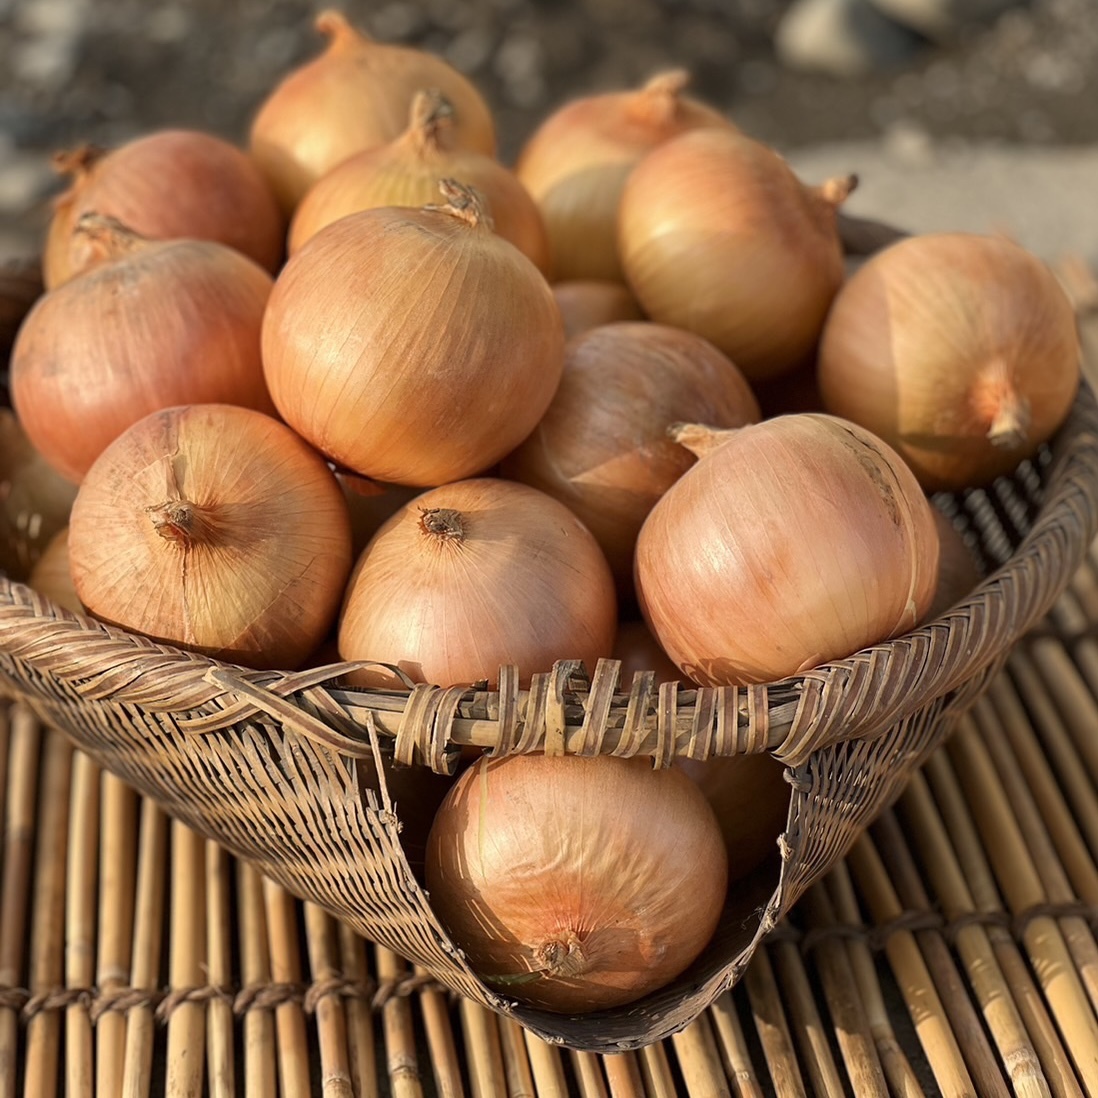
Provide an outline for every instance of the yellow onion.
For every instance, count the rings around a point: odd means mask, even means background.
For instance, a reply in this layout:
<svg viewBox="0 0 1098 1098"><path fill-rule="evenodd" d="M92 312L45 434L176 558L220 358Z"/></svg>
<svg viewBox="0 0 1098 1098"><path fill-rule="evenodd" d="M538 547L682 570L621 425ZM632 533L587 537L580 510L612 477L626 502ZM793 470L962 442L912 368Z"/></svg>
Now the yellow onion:
<svg viewBox="0 0 1098 1098"><path fill-rule="evenodd" d="M566 337L570 338L592 328L618 321L638 321L644 318L639 306L629 290L622 283L608 280L569 280L555 282L552 288L563 318Z"/></svg>
<svg viewBox="0 0 1098 1098"><path fill-rule="evenodd" d="M93 211L118 220L148 239L192 238L217 241L242 252L269 271L277 269L284 253L285 219L265 179L245 152L217 136L198 131L174 129L145 134L109 151L86 145L54 157L55 167L72 178L69 188L55 200L42 260L46 287L52 289L104 259L83 235L73 231L83 214Z"/></svg>
<svg viewBox="0 0 1098 1098"><path fill-rule="evenodd" d="M445 686L497 680L500 665L515 664L524 683L536 672L549 670L557 659L582 659L589 669L611 650L617 622L612 574L594 538L567 508L530 487L492 478L479 478L446 485L418 496L383 525L359 557L349 582L339 624L339 653L345 660L367 660L396 665L411 679ZM354 680L368 686L392 686L395 682L384 671L355 671Z"/></svg>
<svg viewBox="0 0 1098 1098"><path fill-rule="evenodd" d="M792 370L812 357L828 308L844 277L843 255L835 213L854 185L853 177L832 180L819 187L806 187L773 149L731 129L708 129L683 134L656 148L641 161L628 178L621 199L618 240L625 277L649 319L699 333L725 352L752 381Z"/></svg>
<svg viewBox="0 0 1098 1098"><path fill-rule="evenodd" d="M294 669L316 648L334 623L351 564L349 519L340 489L324 460L285 425L259 412L220 403L174 407L153 413L133 424L103 451L81 484L71 515L69 549L74 586L79 599L93 616L164 642L251 667Z"/></svg>
<svg viewBox="0 0 1098 1098"><path fill-rule="evenodd" d="M490 230L475 191L446 180L447 205L417 210L391 207L354 213L324 228L287 262L273 289L262 328L263 365L271 395L285 421L341 467L384 482L427 487L471 476L490 468L531 431L548 406L561 376L564 339L560 313L545 277L519 250Z"/></svg>
<svg viewBox="0 0 1098 1098"><path fill-rule="evenodd" d="M665 682L679 682L686 688L694 687L661 648L643 619L627 619L619 622L615 643L611 656L621 662L620 685L622 690L628 690L636 673L648 671L654 672L656 685Z"/></svg>
<svg viewBox="0 0 1098 1098"><path fill-rule="evenodd" d="M522 755L496 759L482 757L462 775L438 812L428 840L426 875L432 906L479 976L501 995L557 1012L587 1012L632 1002L672 981L701 953L715 931L726 895L727 860L713 813L698 788L678 769L653 770L649 759L634 758Z"/></svg>
<svg viewBox="0 0 1098 1098"><path fill-rule="evenodd" d="M493 157L496 150L494 122L487 104L473 83L440 57L419 49L375 42L356 28L337 10L323 10L315 17L314 28L329 39L325 52L286 75L260 105L250 129L250 150L287 213L291 212L311 185L324 174L357 152L395 140L406 127L412 100L422 88L437 88L454 104L456 143Z"/></svg>
<svg viewBox="0 0 1098 1098"><path fill-rule="evenodd" d="M526 141L516 163L515 172L540 207L549 234L554 274L557 279L623 279L616 241L617 209L623 186L631 169L648 151L677 134L702 127L734 128L731 122L714 109L683 95L689 74L676 69L656 75L639 89L590 95L570 101L548 116Z"/></svg>
<svg viewBox="0 0 1098 1098"><path fill-rule="evenodd" d="M908 631L925 617L937 582L938 540L932 507L909 469L892 449L862 428L832 416L806 413L779 417L725 433L684 426L677 436L703 457L655 504L639 535L636 553L636 583L642 611L659 643L690 678L704 685L738 685L770 681L793 675Z"/></svg>
<svg viewBox="0 0 1098 1098"><path fill-rule="evenodd" d="M367 209L386 206L421 207L437 200L440 178L453 178L478 191L484 199L494 230L524 253L544 274L549 272L548 238L537 206L513 173L489 155L457 145L452 105L439 91L432 89L418 92L413 100L408 128L396 139L353 155L315 182L298 205L291 222L288 244L291 255L322 227L343 216Z"/></svg>
<svg viewBox="0 0 1098 1098"><path fill-rule="evenodd" d="M190 240L148 241L111 219L85 213L75 229L104 260L78 279L64 283L38 300L19 330L11 361L12 401L30 440L50 464L68 478L78 483L103 448L127 427L153 410L181 403L226 402L273 413L260 358L260 329L272 284L271 275L240 252L213 241Z"/></svg>
<svg viewBox="0 0 1098 1098"><path fill-rule="evenodd" d="M869 258L838 294L820 345L819 382L827 410L864 425L900 452L927 490L974 488L1012 470L1047 440L1068 414L1079 384L1081 351L1071 302L1051 270L1033 254L1006 238L955 232L907 237Z"/></svg>
<svg viewBox="0 0 1098 1098"><path fill-rule="evenodd" d="M29 586L55 603L77 613L82 613L84 608L76 594L71 575L68 545L68 526L60 528L50 540L34 565L27 580Z"/></svg>
<svg viewBox="0 0 1098 1098"><path fill-rule="evenodd" d="M934 598L925 615L925 620L931 620L945 613L959 603L973 591L981 581L982 573L974 553L955 524L940 509L934 508L933 513L939 536L939 556L938 579Z"/></svg>
<svg viewBox="0 0 1098 1098"><path fill-rule="evenodd" d="M748 382L728 358L701 337L662 325L642 321L616 323L595 328L574 338L566 345L564 373L552 403L532 433L501 465L502 474L538 488L566 504L594 534L612 566L621 600L632 602L633 553L638 530L657 499L694 463L693 455L667 437L668 425L686 420L729 429L759 420L759 408Z"/></svg>

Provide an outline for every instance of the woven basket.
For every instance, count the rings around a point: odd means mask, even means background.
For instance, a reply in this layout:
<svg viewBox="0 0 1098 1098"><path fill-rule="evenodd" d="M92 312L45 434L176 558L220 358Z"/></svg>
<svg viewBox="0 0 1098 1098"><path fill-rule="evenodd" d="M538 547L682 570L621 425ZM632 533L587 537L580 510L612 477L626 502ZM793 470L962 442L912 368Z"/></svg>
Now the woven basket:
<svg viewBox="0 0 1098 1098"><path fill-rule="evenodd" d="M935 498L981 555L987 577L969 597L941 618L893 641L778 683L742 688L684 690L671 683L654 690L650 672L619 685L617 662L601 661L588 679L580 666L563 661L520 691L514 668L501 668L499 691L421 686L400 693L351 689L340 683L348 664L296 673L250 671L174 649L70 613L18 582L0 577L0 688L67 733L87 753L199 832L254 864L297 896L313 901L370 938L428 969L453 990L517 1020L547 1040L580 1050L611 1052L651 1043L683 1028L740 977L761 939L804 891L840 858L981 692L1016 642L1050 607L1081 562L1098 529L1098 403L1084 384L1066 424L1036 458L989 488ZM787 827L770 862L733 890L717 934L697 962L673 984L627 1007L574 1017L521 1007L478 980L440 925L400 846L400 805L364 786L361 761L390 750L398 761L449 772L468 743L500 754L533 751L651 756L659 766L675 758L769 751L786 765L790 796Z"/></svg>

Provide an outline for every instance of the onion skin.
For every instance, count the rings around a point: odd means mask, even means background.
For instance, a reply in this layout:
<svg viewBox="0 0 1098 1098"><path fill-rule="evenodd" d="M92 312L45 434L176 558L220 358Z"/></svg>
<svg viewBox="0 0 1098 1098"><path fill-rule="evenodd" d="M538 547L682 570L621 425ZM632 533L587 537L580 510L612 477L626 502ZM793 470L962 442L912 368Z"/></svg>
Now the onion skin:
<svg viewBox="0 0 1098 1098"><path fill-rule="evenodd" d="M32 569L27 581L28 586L55 603L76 613L83 613L84 608L76 594L71 575L68 546L68 529L66 525L59 530L48 543Z"/></svg>
<svg viewBox="0 0 1098 1098"><path fill-rule="evenodd" d="M812 188L803 185L776 151L730 129L704 129L678 136L650 152L631 173L622 194L617 237L626 280L649 319L700 334L725 352L753 382L792 370L811 358L830 303L844 280L842 248L836 224L836 210L854 185L853 177Z"/></svg>
<svg viewBox="0 0 1098 1098"><path fill-rule="evenodd" d="M440 809L429 837L426 873L432 906L477 973L499 993L556 1012L581 1013L623 1005L667 984L691 964L713 935L725 900L728 864L714 815L699 790L678 769L653 770L649 759L536 755L478 760L460 779Z"/></svg>
<svg viewBox="0 0 1098 1098"><path fill-rule="evenodd" d="M746 379L728 358L701 337L662 325L642 321L605 325L578 336L566 345L564 372L552 403L532 433L500 466L504 476L535 486L568 506L588 526L610 561L622 602L633 602L633 554L637 535L647 514L666 490L694 463L693 455L667 437L667 426L682 421L700 422L727 429L758 421L759 407Z"/></svg>
<svg viewBox="0 0 1098 1098"><path fill-rule="evenodd" d="M563 318L566 337L570 339L593 328L620 321L639 321L644 319L639 306L629 290L620 282L605 280L569 280L554 282L552 288Z"/></svg>
<svg viewBox="0 0 1098 1098"><path fill-rule="evenodd" d="M233 403L273 414L275 408L266 389L260 353L261 324L273 283L269 273L239 252L217 242L193 240L143 241L112 222L87 214L81 223L112 258L39 298L19 330L11 361L12 401L29 439L52 467L77 484L97 457L124 429L154 410L184 403Z"/></svg>
<svg viewBox="0 0 1098 1098"><path fill-rule="evenodd" d="M339 486L324 461L285 425L256 411L228 405L192 405L157 411L134 424L107 448L91 468L78 493L70 521L70 554L74 586L81 601L93 616L170 644L251 667L295 669L320 643L334 623L351 564L349 519Z"/></svg>
<svg viewBox="0 0 1098 1098"><path fill-rule="evenodd" d="M161 240L183 238L213 240L238 250L272 273L283 260L286 221L266 180L243 150L213 135L199 131L172 129L146 134L107 152L87 146L55 156L55 166L73 177L69 189L55 200L43 255L44 284L51 290L95 265L104 258L73 230L83 214L92 211L118 220L146 238Z"/></svg>
<svg viewBox="0 0 1098 1098"><path fill-rule="evenodd" d="M659 643L691 679L704 685L741 685L779 680L911 630L925 616L937 583L938 538L931 507L902 458L864 429L827 415L802 414L782 416L734 431L707 433L709 450L656 504L641 530L636 551L636 584L642 612Z"/></svg>
<svg viewBox="0 0 1098 1098"><path fill-rule="evenodd" d="M720 112L682 94L689 77L678 70L657 74L641 88L582 97L566 103L542 121L521 149L514 171L541 208L550 239L555 277L561 280L588 279L623 281L617 247L617 212L622 189L629 172L648 151L678 134L702 127L735 128Z"/></svg>
<svg viewBox="0 0 1098 1098"><path fill-rule="evenodd" d="M405 129L414 95L423 88L439 88L455 107L455 131L460 145L494 157L496 150L495 126L488 105L472 83L439 56L421 50L373 41L354 27L338 10L323 10L315 17L314 27L329 40L322 54L287 74L260 105L250 128L249 149L286 213L290 215L309 187L328 171L360 151L392 141Z"/></svg>
<svg viewBox="0 0 1098 1098"><path fill-rule="evenodd" d="M940 233L906 238L869 258L838 294L820 342L819 383L827 410L860 423L884 439L906 459L927 491L978 487L1014 470L1023 459L1032 456L1066 418L1080 383L1081 353L1073 305L1049 268L1034 255L1005 238L966 233Z"/></svg>
<svg viewBox="0 0 1098 1098"><path fill-rule="evenodd" d="M271 395L285 421L341 467L384 482L427 488L470 477L490 468L529 434L548 406L562 374L564 337L560 313L545 277L515 247L494 233L472 208L459 210L452 201L446 207L417 209L380 208L350 215L324 228L287 262L273 289L262 329L263 365Z"/></svg>
<svg viewBox="0 0 1098 1098"><path fill-rule="evenodd" d="M502 480L481 478L447 485L419 496L384 524L359 557L348 585L339 625L339 652L345 660L368 660L397 665L413 680L445 686L497 680L500 665L516 664L523 684L536 672L547 672L558 659L582 659L589 669L612 648L617 622L612 575L593 537L567 508L532 488ZM380 671L364 670L350 676L358 684L391 688L399 683Z"/></svg>

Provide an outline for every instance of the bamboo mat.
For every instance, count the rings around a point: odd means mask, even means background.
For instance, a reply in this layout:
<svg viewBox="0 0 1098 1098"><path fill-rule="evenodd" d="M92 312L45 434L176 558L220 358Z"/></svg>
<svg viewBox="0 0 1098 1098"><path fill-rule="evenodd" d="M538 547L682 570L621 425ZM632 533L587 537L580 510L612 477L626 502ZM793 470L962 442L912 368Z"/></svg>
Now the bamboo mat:
<svg viewBox="0 0 1098 1098"><path fill-rule="evenodd" d="M0 707L0 1096L256 1096L526 1096L897 1095L1098 1095L1098 637L1098 548L1047 621L1021 645L985 697L841 865L807 895L756 958L743 981L683 1033L641 1052L603 1057L555 1049L478 1006L453 999L392 954L357 937L162 814L19 707Z"/></svg>

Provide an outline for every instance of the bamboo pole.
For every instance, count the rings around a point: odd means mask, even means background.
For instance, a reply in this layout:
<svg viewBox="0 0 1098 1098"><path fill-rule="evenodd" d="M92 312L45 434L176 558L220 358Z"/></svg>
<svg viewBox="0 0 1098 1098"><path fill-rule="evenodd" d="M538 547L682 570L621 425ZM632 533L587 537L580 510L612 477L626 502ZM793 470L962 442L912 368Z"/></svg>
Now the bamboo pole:
<svg viewBox="0 0 1098 1098"><path fill-rule="evenodd" d="M744 975L743 984L750 1002L755 1024L769 1071L772 1085L777 1098L794 1098L805 1093L805 1087L796 1057L768 953L764 947L755 954Z"/></svg>
<svg viewBox="0 0 1098 1098"><path fill-rule="evenodd" d="M67 885L65 924L65 982L68 989L91 989L95 978L96 906L98 865L100 772L98 767L84 752L75 752L72 764L70 827L66 873ZM94 1092L93 1032L87 1001L76 1000L68 1005L65 1012L65 1098L91 1098Z"/></svg>
<svg viewBox="0 0 1098 1098"><path fill-rule="evenodd" d="M675 1033L671 1038L687 1094L692 1098L731 1098L731 1092L708 1017L703 1013L683 1029Z"/></svg>
<svg viewBox="0 0 1098 1098"><path fill-rule="evenodd" d="M137 795L124 781L104 770L101 775L101 814L99 870L98 944L96 984L104 1001L129 986L133 945L135 891L137 866ZM98 1014L95 1027L96 1098L121 1098L123 1078L126 1034L126 1016L122 1011L108 1009Z"/></svg>
<svg viewBox="0 0 1098 1098"><path fill-rule="evenodd" d="M1071 716L1068 725L1076 748L1093 783L1098 785L1098 738L1092 733L1098 722L1098 659L1090 658L1098 655L1098 646L1094 642L1078 643L1073 646L1077 664L1073 662L1063 643L1053 638L1035 639L1028 644L1027 651L1045 681L1055 683L1057 706L1061 713Z"/></svg>
<svg viewBox="0 0 1098 1098"><path fill-rule="evenodd" d="M177 819L171 822L171 891L169 977L169 996L164 1005L167 1009L166 1090L173 1098L202 1098L204 1085L206 1018L204 1001L172 1000L173 993L206 986L205 969L206 951L205 840Z"/></svg>
<svg viewBox="0 0 1098 1098"><path fill-rule="evenodd" d="M151 799L144 799L141 806L132 961L131 966L133 989L147 994L141 999L135 999L126 1016L126 1035L123 1070L123 1098L149 1098L155 1035L155 1005L161 961L162 933L165 903L167 819Z"/></svg>
<svg viewBox="0 0 1098 1098"><path fill-rule="evenodd" d="M594 1053L570 1051L569 1055L576 1078L580 1098L609 1098L599 1059Z"/></svg>
<svg viewBox="0 0 1098 1098"><path fill-rule="evenodd" d="M11 707L10 759L8 767L2 882L0 897L0 987L10 989L25 986L26 928L32 875L41 734L37 721L23 705ZM14 1098L17 1092L18 1061L18 1005L0 1006L0 1098Z"/></svg>
<svg viewBox="0 0 1098 1098"><path fill-rule="evenodd" d="M425 986L420 992L419 1000L429 1055L433 1070L438 1098L463 1098L465 1092L459 1059L457 1053L447 996L445 992L436 987ZM522 1029L514 1024L514 1032L507 1033L511 1040L522 1042ZM426 978L429 974L419 966L414 969L416 976ZM523 1057L529 1065L529 1057L524 1053Z"/></svg>
<svg viewBox="0 0 1098 1098"><path fill-rule="evenodd" d="M231 864L227 852L215 841L207 841L205 845L207 980L214 988L229 989L233 979L231 904ZM234 1030L235 1024L231 1001L226 994L212 997L206 1009L209 1098L235 1098Z"/></svg>
<svg viewBox="0 0 1098 1098"><path fill-rule="evenodd" d="M521 1027L514 1019L499 1017L497 1021L506 1078L508 1098L536 1098L537 1093Z"/></svg>
<svg viewBox="0 0 1098 1098"><path fill-rule="evenodd" d="M640 1066L646 1092L649 1098L676 1098L675 1082L667 1056L665 1042L658 1042L643 1047L639 1052Z"/></svg>
<svg viewBox="0 0 1098 1098"><path fill-rule="evenodd" d="M353 1098L346 1018L343 1001L337 991L332 990L317 996L314 1009L320 1057L322 1098ZM339 963L338 940L334 919L316 904L306 903L304 909L309 964L314 988L337 985L343 979Z"/></svg>
<svg viewBox="0 0 1098 1098"><path fill-rule="evenodd" d="M270 984L270 949L267 928L262 878L257 870L242 861L236 864L240 964L243 989L249 994ZM242 1010L244 1092L247 1098L266 1098L277 1093L278 1078L275 1019L271 1009L246 1002Z"/></svg>
<svg viewBox="0 0 1098 1098"><path fill-rule="evenodd" d="M602 1063L608 1085L611 1098L645 1098L644 1084L636 1054L628 1051L620 1053L602 1055Z"/></svg>
<svg viewBox="0 0 1098 1098"><path fill-rule="evenodd" d="M390 1086L393 1098L422 1098L423 1089L415 1038L415 1029L410 998L393 993L382 1005L382 1025ZM395 985L408 974L407 965L395 953L381 946L375 946L375 953L378 982L382 988ZM493 1080L502 1086L502 1064ZM505 1092L498 1089L482 1092L488 1094L499 1094ZM495 1048L498 1057L498 1034Z"/></svg>
<svg viewBox="0 0 1098 1098"><path fill-rule="evenodd" d="M46 996L60 987L63 979L65 904L69 798L73 749L71 741L55 732L45 736L41 801L39 816L30 936L30 965L29 988L32 996ZM26 1098L40 1098L54 1093L57 1087L61 1041L61 1016L57 1010L41 1009L31 1013L26 1029L26 1037L23 1092Z"/></svg>
<svg viewBox="0 0 1098 1098"><path fill-rule="evenodd" d="M749 1052L733 995L727 990L717 998L709 1009L717 1041L727 1075L734 1082L739 1098L762 1098L763 1091Z"/></svg>
<svg viewBox="0 0 1098 1098"><path fill-rule="evenodd" d="M363 995L350 997L347 1007L348 1046L352 1081L356 1098L378 1098L379 1090L374 1013L370 1001ZM370 986L371 977L369 972L366 942L346 924L340 923L338 929L342 967L345 976L364 989Z"/></svg>
<svg viewBox="0 0 1098 1098"><path fill-rule="evenodd" d="M270 955L270 973L273 984L299 988L302 983L302 970L299 946L296 903L280 885L265 876L262 882ZM287 997L275 1007L275 1024L277 1059L282 1098L311 1098L310 1063L303 1004L295 998Z"/></svg>
<svg viewBox="0 0 1098 1098"><path fill-rule="evenodd" d="M538 1098L565 1098L569 1093L567 1077L560 1049L551 1045L527 1030L524 1035L528 1056L536 1087Z"/></svg>

